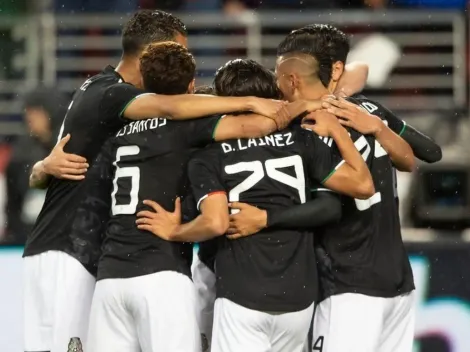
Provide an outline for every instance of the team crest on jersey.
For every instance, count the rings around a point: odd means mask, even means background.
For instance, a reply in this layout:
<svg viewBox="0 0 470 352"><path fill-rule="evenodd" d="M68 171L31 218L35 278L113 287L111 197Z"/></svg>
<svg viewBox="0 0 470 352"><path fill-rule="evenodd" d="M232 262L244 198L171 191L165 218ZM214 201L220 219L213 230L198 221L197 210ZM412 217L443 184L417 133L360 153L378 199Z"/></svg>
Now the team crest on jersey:
<svg viewBox="0 0 470 352"><path fill-rule="evenodd" d="M71 338L69 343L68 346L67 352L83 352L83 349L82 344L80 338L76 337L72 337L74 338Z"/></svg>
<svg viewBox="0 0 470 352"><path fill-rule="evenodd" d="M209 343L208 339L205 334L201 334L201 340L202 348L202 352L206 352L209 351Z"/></svg>

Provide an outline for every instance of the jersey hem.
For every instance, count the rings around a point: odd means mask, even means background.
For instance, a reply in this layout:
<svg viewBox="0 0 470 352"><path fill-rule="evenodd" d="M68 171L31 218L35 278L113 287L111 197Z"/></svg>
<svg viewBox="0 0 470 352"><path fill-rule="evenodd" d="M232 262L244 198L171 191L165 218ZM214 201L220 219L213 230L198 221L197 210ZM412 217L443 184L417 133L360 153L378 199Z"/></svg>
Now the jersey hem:
<svg viewBox="0 0 470 352"><path fill-rule="evenodd" d="M223 298L228 300L245 308L254 310L262 312L268 312L289 313L301 311L305 310L317 301L315 295L311 295L312 299L308 301L309 303L305 302L302 304L298 303L294 304L285 304L281 305L277 304L259 304L253 303L247 300L241 299L235 299L232 297L228 297L222 294L217 296L217 298Z"/></svg>
<svg viewBox="0 0 470 352"><path fill-rule="evenodd" d="M375 297L382 298L393 298L405 294L412 292L415 288L414 284L409 287L407 287L402 290L398 291L394 290L394 291L371 289L355 287L350 287L336 290L332 293L322 295L322 301L332 296L349 293L352 294L358 294Z"/></svg>
<svg viewBox="0 0 470 352"><path fill-rule="evenodd" d="M120 271L119 269L120 274L116 275L110 274L101 274L99 270L98 269L98 274L96 278L96 281L104 280L109 279L128 279L133 278L150 275L156 274L156 273L168 271L173 272L187 276L188 278L192 280L192 277L190 268L189 267L187 272L186 272L182 270L178 270L173 268L162 268L160 269L156 269L143 273L133 273L123 274L121 269Z"/></svg>

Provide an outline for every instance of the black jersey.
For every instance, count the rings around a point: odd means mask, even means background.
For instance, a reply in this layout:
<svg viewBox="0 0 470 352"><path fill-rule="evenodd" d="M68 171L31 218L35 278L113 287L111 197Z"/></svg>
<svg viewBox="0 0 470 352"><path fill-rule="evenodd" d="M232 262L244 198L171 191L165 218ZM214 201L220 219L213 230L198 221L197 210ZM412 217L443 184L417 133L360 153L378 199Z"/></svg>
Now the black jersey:
<svg viewBox="0 0 470 352"><path fill-rule="evenodd" d="M198 153L189 163L189 177L194 195L198 205L209 195L216 192L226 192L230 201L242 201L269 210L288 207L305 202L308 195L306 191L310 181L322 182L328 178L335 169L337 159L333 157L331 151L316 134L302 129L297 125L280 132L258 139L241 139L215 144ZM224 236L217 238L217 250L215 262L215 270L217 278L217 296L226 298L251 309L282 312L302 310L312 303L317 293L317 272L312 233L295 230L282 230L266 229L255 235L235 240L228 240Z"/></svg>
<svg viewBox="0 0 470 352"><path fill-rule="evenodd" d="M396 184L395 171L392 163L386 152L375 139L370 136L363 136L353 130L349 130L356 147L363 147L367 142L367 148L362 154L371 172L376 192L372 197L366 200L360 200L342 196L343 205L342 218L337 224L326 225L316 233L320 236L316 244L316 251L319 264L324 298L334 294L347 293L358 293L381 297L393 297L410 291L414 288L412 272L402 239L396 199ZM361 97L352 101L363 106L369 111L378 116L384 118L389 112L384 111L379 105L365 98ZM326 189L317 189L321 191Z"/></svg>
<svg viewBox="0 0 470 352"><path fill-rule="evenodd" d="M136 223L136 213L147 208L141 201L148 199L154 200L166 209L173 209L175 198L186 194L187 182L187 163L194 148L200 148L213 141L213 134L220 117L215 116L191 121L173 121L162 118L157 118L133 122L123 127L106 145L113 157L113 183L111 217L108 224L102 249L102 255L98 268L98 279L133 277L168 270L175 271L189 276L192 257L192 244L166 241L146 231L138 230Z"/></svg>
<svg viewBox="0 0 470 352"><path fill-rule="evenodd" d="M58 140L67 134L71 133L71 139L65 148L66 152L84 156L92 166L83 181L71 181L52 178L47 191L45 202L32 232L27 239L24 256L29 256L52 250L64 251L76 258L92 273L96 273L96 263L99 256L99 248L100 238L95 236L101 234L101 226L104 222L97 219L103 214L101 205L107 202L108 196L101 192L95 192L97 179L102 174L101 166L94 170L94 162L98 155L105 140L117 132L126 122L120 115L128 103L140 95L142 91L124 82L118 73L111 67L107 67L103 72L89 79L76 91L70 104L59 133ZM77 210L81 211L77 218Z"/></svg>

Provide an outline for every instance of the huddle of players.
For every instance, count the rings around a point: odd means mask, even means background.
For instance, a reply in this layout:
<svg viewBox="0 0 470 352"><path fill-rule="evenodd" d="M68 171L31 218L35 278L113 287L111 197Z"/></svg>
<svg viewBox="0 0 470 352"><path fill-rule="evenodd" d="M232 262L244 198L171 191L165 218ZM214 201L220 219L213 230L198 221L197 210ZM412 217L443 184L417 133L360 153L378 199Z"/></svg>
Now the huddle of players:
<svg viewBox="0 0 470 352"><path fill-rule="evenodd" d="M89 174L105 181L111 176L113 182L87 182L87 199L81 203L72 222L84 221L93 205L93 213L101 220L106 218L96 199L111 197L111 216L108 222L99 264L86 351L198 351L200 347L198 323L196 319L193 287L189 277L193 243L217 237L214 252L217 277L217 288L212 351L266 350L273 351L299 351L303 348L313 313L313 302L318 301L314 238L308 230L334 220L335 215L325 216L335 201L335 195L320 196L310 201L310 189L321 191L327 188L365 201L343 198L343 219L336 225L327 227L317 242L321 273L326 269L324 295L328 296L351 292L380 298L406 295L413 289L412 276L401 239L394 190L391 150L383 149L372 139L350 130L353 142L334 116L323 110L318 102L307 103L299 100L289 106L287 119L315 110L309 117L316 122L311 129L334 140L321 139L295 122L288 128L270 135L277 127L273 120L251 115L216 116L185 122L154 118L124 124L113 120L101 122L108 131L115 130ZM330 26L310 26L294 32L281 44L277 69L279 85L287 100L318 99L333 90L341 75L347 54L334 47L335 35L344 39L345 35ZM150 92L160 94L183 94L193 92L195 62L184 47L169 42L149 46L140 59L144 88ZM236 60L219 69L215 81L215 94L219 96L255 96L272 99L281 99L274 76L261 66L248 60ZM228 201L243 201L267 210L265 223L257 226L269 228L254 236L232 240L224 236L229 226ZM404 344L380 349L375 341L360 350L409 350L412 338L412 313L407 312L413 302L409 298L405 306L399 302L382 305L380 314L394 317L399 314L406 316L405 333L389 338L395 328L392 323L369 319L368 325L381 325L380 331L368 340L397 344L406 336ZM145 117L145 96L113 76L119 82L105 93L109 99L100 101L99 108L110 112L108 116ZM337 336L354 331L354 323L330 316L324 324L338 324L332 336L314 328L314 350L341 351L352 342ZM408 140L416 156L431 160L436 149L430 140L411 129ZM373 109L397 132L406 132L403 124L388 111L364 98L356 98L355 102ZM185 201L183 213L195 219L182 225L179 199L172 214L163 209L171 208L176 195L193 194L200 215L193 209L190 195ZM392 160L395 164L408 165L413 156L410 150ZM331 101L323 105L341 115L335 106L352 108L344 102ZM87 81L80 89L84 92L98 86L102 79ZM208 147L193 157L191 152L213 141L231 139ZM240 103L225 111L245 111L253 109ZM99 130L100 141L81 136L90 143L102 143L105 133ZM386 128L382 122L374 132L378 140ZM309 96L302 93L308 85L312 88ZM83 246L97 248L89 240ZM392 219L382 222L385 213ZM332 44L331 52L324 53L327 47ZM391 139L398 143L400 138L395 135ZM232 139L245 136L257 139ZM333 348L338 339L343 345ZM330 315L334 308L324 308ZM345 117L354 126L354 119ZM355 253L357 262L350 260ZM362 324L363 316L356 316Z"/></svg>
<svg viewBox="0 0 470 352"><path fill-rule="evenodd" d="M415 163L412 148L380 120L365 113L359 114L364 123L345 116L345 121L361 130L366 136L350 128L348 133L334 116L319 107L316 112L308 116L316 122L310 127L297 121L287 128L264 137L232 140L213 144L193 155L191 149L204 147L220 134L224 120L217 116L186 122L152 119L124 126L108 144L106 154L116 155L112 210L98 268L98 279L92 307L88 340L88 351L117 350L126 346L131 350L200 350L199 326L204 324L202 316L188 314L198 309L189 277L193 242L201 242L201 260L216 270L216 299L211 344L211 351L300 351L310 349L322 351L411 351L413 338L413 278L401 237L395 193L394 165L410 172ZM269 70L250 60L233 60L219 69L214 80L214 94L221 96L255 96L274 99L318 99L332 91L342 72L333 66L339 62L343 65L347 55L331 59L331 81L318 66L320 53L312 48L329 46L317 41L323 36L338 46L345 43L345 34L330 26L308 26L290 34L280 46L277 67L278 80ZM168 42L149 46L140 60L145 89L160 94L191 93L194 85L195 63L188 51L176 43ZM273 220L256 224L257 228L269 227L251 237L225 236L229 228L228 202L242 201L265 210ZM360 96L351 101L374 111L398 133L403 132L405 124L379 105ZM182 209L178 198L173 212L167 212L176 196L190 193L183 205L186 222L181 226ZM353 339L355 325L369 329L370 338ZM312 341L306 341L316 302L325 299L317 308ZM340 200L332 194L311 197L309 189L317 193L332 190L348 196ZM342 207L343 218L335 224L336 217L331 208ZM315 248L311 228L325 226L316 232L320 240ZM317 260L320 266L322 294L318 296ZM329 104L356 109L356 105L329 100ZM303 80L310 90L295 85L295 79ZM309 131L309 127L330 140ZM247 215L245 220L261 218ZM355 316L355 324L351 324L351 315Z"/></svg>

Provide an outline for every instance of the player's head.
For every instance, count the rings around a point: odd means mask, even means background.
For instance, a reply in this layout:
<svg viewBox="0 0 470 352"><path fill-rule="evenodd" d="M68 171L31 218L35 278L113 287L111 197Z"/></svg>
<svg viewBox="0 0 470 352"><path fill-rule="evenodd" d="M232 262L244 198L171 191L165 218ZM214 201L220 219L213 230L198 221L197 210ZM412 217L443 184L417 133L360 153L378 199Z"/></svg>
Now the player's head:
<svg viewBox="0 0 470 352"><path fill-rule="evenodd" d="M139 57L141 53L147 45L158 42L171 41L177 42L184 46L187 46L187 31L185 26L181 20L171 14L158 10L143 10L135 13L125 25L122 34L122 45L124 57Z"/></svg>
<svg viewBox="0 0 470 352"><path fill-rule="evenodd" d="M194 81L196 66L194 58L187 48L175 42L163 42L151 44L144 50L140 59L140 70L143 82L143 87L148 91L153 93L170 95L179 94L192 93L194 89Z"/></svg>
<svg viewBox="0 0 470 352"><path fill-rule="evenodd" d="M344 70L344 66L350 49L349 40L346 34L331 25L309 25L291 32L279 45L277 53L278 57L276 68L280 88L287 97L294 94L301 84L309 85L313 85L319 82L331 92L333 91Z"/></svg>
<svg viewBox="0 0 470 352"><path fill-rule="evenodd" d="M215 91L213 87L209 85L202 85L204 86L199 86L194 89L194 94L200 94L211 95L215 95Z"/></svg>
<svg viewBox="0 0 470 352"><path fill-rule="evenodd" d="M282 96L276 84L276 78L273 72L253 60L247 59L236 59L228 62L217 70L214 80L214 84L215 94L219 96L253 96L271 99L278 99Z"/></svg>

